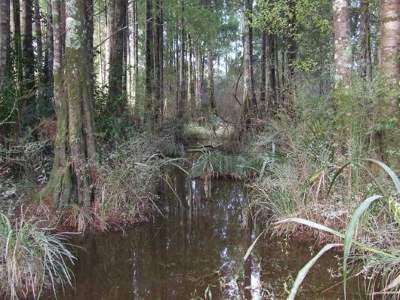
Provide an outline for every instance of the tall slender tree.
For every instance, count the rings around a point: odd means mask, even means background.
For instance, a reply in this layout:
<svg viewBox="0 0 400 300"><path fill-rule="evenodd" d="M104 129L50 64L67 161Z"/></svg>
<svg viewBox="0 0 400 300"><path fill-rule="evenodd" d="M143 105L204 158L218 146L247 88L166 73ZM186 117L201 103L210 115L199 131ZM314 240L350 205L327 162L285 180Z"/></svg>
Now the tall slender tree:
<svg viewBox="0 0 400 300"><path fill-rule="evenodd" d="M342 85L347 86L351 77L352 65L352 52L351 43L350 28L349 5L347 0L333 0L334 35L334 56L335 76L335 80L336 86Z"/></svg>
<svg viewBox="0 0 400 300"><path fill-rule="evenodd" d="M126 104L126 93L124 79L126 78L125 73L124 61L125 45L126 45L125 40L127 28L126 16L128 0L110 0L108 9L109 29L109 44L108 42L109 50L109 57L108 61L109 65L109 77L108 81L109 87L109 107L119 115L125 112Z"/></svg>
<svg viewBox="0 0 400 300"><path fill-rule="evenodd" d="M255 114L256 110L257 103L255 93L254 79L253 52L253 26L252 22L253 4L253 0L245 0L244 20L243 39L243 78L244 82L243 93L243 104L244 108L243 115L243 122L248 125L251 115Z"/></svg>
<svg viewBox="0 0 400 300"><path fill-rule="evenodd" d="M0 89L6 81L8 81L10 74L10 0L0 0Z"/></svg>
<svg viewBox="0 0 400 300"><path fill-rule="evenodd" d="M148 128L152 131L154 130L153 116L154 94L154 57L154 53L153 22L153 5L152 0L146 0L146 31L145 54L146 60L145 73L146 71L145 78L145 120Z"/></svg>
<svg viewBox="0 0 400 300"><path fill-rule="evenodd" d="M23 83L23 97L27 100L25 109L29 110L34 111L35 103L35 59L33 43L33 0L26 0L21 2L21 19L22 37L22 41ZM33 115L29 113L23 116L25 121L29 121L28 115L31 116Z"/></svg>
<svg viewBox="0 0 400 300"><path fill-rule="evenodd" d="M366 78L370 80L372 79L372 72L371 43L370 20L369 0L360 0L360 20L359 25L360 39L360 43L359 47L360 51L360 74L362 78Z"/></svg>

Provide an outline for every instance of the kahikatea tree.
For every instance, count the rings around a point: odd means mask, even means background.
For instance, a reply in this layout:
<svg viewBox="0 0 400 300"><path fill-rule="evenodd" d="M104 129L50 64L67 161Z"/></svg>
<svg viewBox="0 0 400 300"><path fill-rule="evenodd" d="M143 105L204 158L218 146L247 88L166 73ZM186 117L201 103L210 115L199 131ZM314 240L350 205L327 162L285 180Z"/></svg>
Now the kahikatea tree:
<svg viewBox="0 0 400 300"><path fill-rule="evenodd" d="M92 124L93 124L91 106L89 102L91 98L90 79L89 52L86 34L82 34L85 30L88 12L84 0L52 0L53 18L54 48L54 96L56 105L57 121L57 135L55 143L55 159L50 180L41 196L51 195L57 205L64 205L71 202L75 202L85 206L90 206L94 198L95 168L96 154ZM62 18L64 9L65 11L65 19Z"/></svg>
<svg viewBox="0 0 400 300"><path fill-rule="evenodd" d="M248 125L249 119L255 112L257 104L256 99L254 82L253 59L253 26L252 22L253 4L253 0L245 0L244 18L243 41L243 78L244 82L243 91L243 122Z"/></svg>
<svg viewBox="0 0 400 300"><path fill-rule="evenodd" d="M380 70L389 80L398 81L400 78L400 0L381 0L380 33L381 34L380 41L380 61Z"/></svg>
<svg viewBox="0 0 400 300"><path fill-rule="evenodd" d="M128 0L113 0L108 2L109 24L109 44L108 42L109 49L108 54L109 52L109 92L108 107L119 116L124 112L127 106L125 85L124 81L126 77L124 63L124 57L127 33L127 16Z"/></svg>
<svg viewBox="0 0 400 300"><path fill-rule="evenodd" d="M349 6L347 0L333 0L333 13L334 35L334 55L335 77L335 82L336 86L343 85L348 85L351 77L352 59L351 37L350 34L350 25Z"/></svg>
<svg viewBox="0 0 400 300"><path fill-rule="evenodd" d="M0 3L0 90L4 83L9 80L10 70L10 0L1 0Z"/></svg>
<svg viewBox="0 0 400 300"><path fill-rule="evenodd" d="M21 2L21 21L22 43L22 53L23 77L22 98L26 101L23 101L21 109L22 113L21 120L27 126L34 119L36 107L35 86L35 59L33 43L33 0L26 0Z"/></svg>

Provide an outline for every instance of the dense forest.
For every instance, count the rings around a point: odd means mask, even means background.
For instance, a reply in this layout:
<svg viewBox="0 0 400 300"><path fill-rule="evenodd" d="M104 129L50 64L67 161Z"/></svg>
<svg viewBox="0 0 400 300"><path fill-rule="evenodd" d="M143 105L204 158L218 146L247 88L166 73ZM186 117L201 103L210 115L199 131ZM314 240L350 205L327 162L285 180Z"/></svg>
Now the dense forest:
<svg viewBox="0 0 400 300"><path fill-rule="evenodd" d="M340 292L323 299L361 299L372 298L398 299L400 295L400 180L397 175L400 155L400 0L0 0L0 298L9 299L97 299L296 299L322 299L320 294L311 294L306 277L326 252L339 256L334 271L339 274L338 285L320 287ZM143 287L144 293L129 285L121 294L80 293L79 270L84 260L77 249L100 233L111 241L114 234L156 224L163 218L171 229L178 216L168 217L172 210L166 199L173 198L187 229L184 240L174 244L167 233L156 233L162 249L157 250L157 267L150 276L158 279L160 264L170 268L181 260L163 260L170 247L180 249L214 247L207 239L215 233L199 235L202 217L210 229L226 219L219 247L231 236L225 231L232 227L232 202L221 204L217 198L227 186L226 196L247 199L237 209L238 219L236 227L250 233L232 245L240 258L211 266L219 270L214 280L194 280L181 291L156 293L153 288ZM283 282L263 280L266 270L259 272L260 289L254 287L254 275L246 272L270 257L260 249L271 243L272 237L282 243L306 243L316 256L297 257L302 268L278 264L288 272ZM115 259L125 251L126 243L118 240L112 249L114 268L118 268ZM141 270L132 267L126 276L130 282L139 281ZM172 268L167 275L177 286L189 278L179 279ZM234 261L235 276L228 280L225 268ZM134 248L140 252L152 238L151 234ZM74 297L62 291L75 288L77 293ZM319 277L334 278L326 269ZM204 218L205 212L215 214L209 219ZM363 283L354 288L354 278ZM166 284L159 279L154 285ZM216 206L220 212L210 212Z"/></svg>

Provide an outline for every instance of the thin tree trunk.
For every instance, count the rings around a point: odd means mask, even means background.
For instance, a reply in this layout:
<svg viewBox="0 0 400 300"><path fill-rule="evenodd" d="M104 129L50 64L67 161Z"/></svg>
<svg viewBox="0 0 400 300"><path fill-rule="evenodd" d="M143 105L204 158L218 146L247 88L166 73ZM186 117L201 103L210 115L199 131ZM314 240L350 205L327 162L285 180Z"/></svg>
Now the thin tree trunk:
<svg viewBox="0 0 400 300"><path fill-rule="evenodd" d="M349 82L351 78L352 56L351 44L350 29L350 24L349 9L347 0L333 0L334 24L334 42L335 46L334 53L335 77L335 82L336 86L348 86Z"/></svg>
<svg viewBox="0 0 400 300"><path fill-rule="evenodd" d="M153 96L154 87L153 89L154 79L154 56L153 49L154 51L153 38L153 7L152 0L146 0L146 42L145 47L146 67L145 90L145 120L147 123L147 127L150 131L154 131L153 117L152 112L153 114L154 99L153 101L154 95Z"/></svg>
<svg viewBox="0 0 400 300"><path fill-rule="evenodd" d="M360 73L361 77L372 81L372 77L371 44L370 22L369 1L371 0L360 0L360 29L359 27L360 34Z"/></svg>
<svg viewBox="0 0 400 300"><path fill-rule="evenodd" d="M109 21L110 19L109 28L109 67L109 108L116 112L119 116L125 112L126 104L126 93L124 81L125 76L124 73L125 70L124 65L124 50L126 33L126 22L127 0L111 0L109 3Z"/></svg>
<svg viewBox="0 0 400 300"><path fill-rule="evenodd" d="M192 120L195 116L196 105L195 84L195 78L196 78L195 74L195 70L193 60L194 54L193 45L193 41L191 37L189 37L189 69L188 67L189 72L188 77L189 81L188 86L188 97L190 105L191 114Z"/></svg>
<svg viewBox="0 0 400 300"><path fill-rule="evenodd" d="M23 98L25 99L22 110L22 118L24 125L31 124L35 115L36 106L35 99L35 60L33 44L33 33L32 29L33 19L33 4L32 0L25 0L21 2L21 17L22 39L22 50L23 80Z"/></svg>
<svg viewBox="0 0 400 300"><path fill-rule="evenodd" d="M52 9L52 5L51 0L47 0L47 8L46 41L46 45L45 52L44 65L45 81L47 85L46 97L48 101L46 102L50 103L50 101L53 97L53 58L54 54L53 39L53 26Z"/></svg>
<svg viewBox="0 0 400 300"><path fill-rule="evenodd" d="M295 67L297 55L298 45L297 47L296 34L296 0L288 0L289 14L288 28L287 45L287 63L288 67L287 90L287 94L286 98L287 102L285 106L287 113L291 115L293 112L294 106L293 108L294 103L295 93Z"/></svg>
<svg viewBox="0 0 400 300"><path fill-rule="evenodd" d="M0 91L3 86L9 80L10 72L10 12L10 0L0 0Z"/></svg>
<svg viewBox="0 0 400 300"><path fill-rule="evenodd" d="M161 124L162 99L161 98L161 79L162 75L161 60L161 49L162 37L163 33L162 31L161 22L162 0L156 0L155 23L154 48L154 70L155 74L154 83L153 88L154 86L154 104L153 109L154 107L153 115L155 128L158 130Z"/></svg>
<svg viewBox="0 0 400 300"><path fill-rule="evenodd" d="M41 20L40 9L39 0L34 0L34 17L35 33L36 53L36 62L39 72L43 72L43 54L42 35Z"/></svg>
<svg viewBox="0 0 400 300"><path fill-rule="evenodd" d="M261 114L264 115L266 111L266 101L268 85L267 77L267 41L268 35L266 31L262 31L261 52L261 61L260 70L261 74L260 95L260 106Z"/></svg>
<svg viewBox="0 0 400 300"><path fill-rule="evenodd" d="M244 107L242 119L243 118L242 124L247 126L248 128L251 117L256 113L256 107L257 103L254 88L254 83L253 60L253 37L252 18L252 14L253 0L245 0L244 24L243 41L243 77L244 81L243 94L243 105Z"/></svg>
<svg viewBox="0 0 400 300"><path fill-rule="evenodd" d="M195 99L195 103L196 109L202 105L202 73L203 75L202 66L203 68L202 61L202 55L201 50L199 45L198 44L195 48Z"/></svg>
<svg viewBox="0 0 400 300"><path fill-rule="evenodd" d="M266 54L268 78L266 91L267 93L267 111L269 116L273 116L276 112L277 106L277 85L276 62L275 56L276 50L276 37L271 34L267 34L267 41Z"/></svg>

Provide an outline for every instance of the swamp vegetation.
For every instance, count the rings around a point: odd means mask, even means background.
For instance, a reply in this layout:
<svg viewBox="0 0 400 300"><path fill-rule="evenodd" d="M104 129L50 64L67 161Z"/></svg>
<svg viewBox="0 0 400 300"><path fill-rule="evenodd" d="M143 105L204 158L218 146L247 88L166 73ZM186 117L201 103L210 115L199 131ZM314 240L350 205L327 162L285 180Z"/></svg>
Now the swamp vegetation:
<svg viewBox="0 0 400 300"><path fill-rule="evenodd" d="M400 131L399 125L400 67L400 0L25 0L0 0L0 298L9 299L382 299L400 299Z"/></svg>

